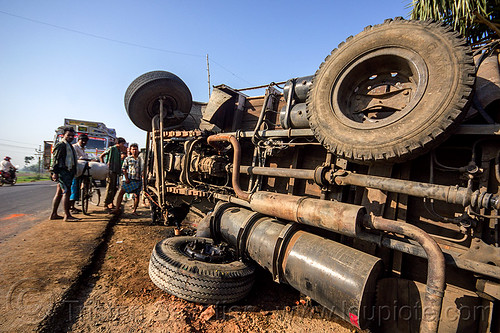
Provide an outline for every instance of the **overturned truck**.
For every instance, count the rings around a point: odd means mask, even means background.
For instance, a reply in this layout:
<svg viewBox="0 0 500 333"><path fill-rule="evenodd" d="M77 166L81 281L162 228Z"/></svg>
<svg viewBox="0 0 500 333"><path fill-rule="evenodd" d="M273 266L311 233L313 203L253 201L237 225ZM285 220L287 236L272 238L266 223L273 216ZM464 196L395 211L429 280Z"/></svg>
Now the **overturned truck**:
<svg viewBox="0 0 500 333"><path fill-rule="evenodd" d="M248 89L234 89L224 85L215 86L208 103L193 102L189 89L177 75L162 71L148 72L131 83L125 95L125 108L133 123L147 132L144 192L150 202L153 222L180 224L190 209L197 218L197 236L177 236L160 241L153 250L149 271L152 281L163 290L190 301L219 304L239 301L251 291L256 264L269 271L276 282L289 284L358 328L392 332L499 332L500 310L499 186L500 182L500 81L497 42L473 50L452 28L432 21L407 21L399 18L366 28L334 49L314 75L266 85L265 96L247 96Z"/></svg>

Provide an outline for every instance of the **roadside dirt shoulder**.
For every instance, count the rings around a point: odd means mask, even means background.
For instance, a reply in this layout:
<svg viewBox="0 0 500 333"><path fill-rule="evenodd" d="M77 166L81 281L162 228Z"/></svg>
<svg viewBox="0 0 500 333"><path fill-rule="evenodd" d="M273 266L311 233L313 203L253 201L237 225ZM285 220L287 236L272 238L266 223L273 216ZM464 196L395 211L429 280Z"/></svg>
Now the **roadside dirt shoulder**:
<svg viewBox="0 0 500 333"><path fill-rule="evenodd" d="M191 303L165 293L156 287L149 278L148 273L149 258L154 245L172 233L169 227L150 225L149 211L140 208L140 217L129 215L129 207L113 228L112 235L98 265L99 269L82 285L81 291L74 299L68 300L69 308L59 326L52 328L57 331L86 332L108 332L112 331L129 332L319 332L355 332L354 327L347 324L319 305L308 305L294 289L273 282L270 275L259 269L256 282L250 295L239 303L225 306L210 306Z"/></svg>
<svg viewBox="0 0 500 333"><path fill-rule="evenodd" d="M57 308L64 305L69 291L77 284L83 272L91 265L96 248L102 243L110 218L100 211L92 212L92 216L85 216L80 222L44 221L11 239L0 244L0 332L30 332L40 330L44 324Z"/></svg>

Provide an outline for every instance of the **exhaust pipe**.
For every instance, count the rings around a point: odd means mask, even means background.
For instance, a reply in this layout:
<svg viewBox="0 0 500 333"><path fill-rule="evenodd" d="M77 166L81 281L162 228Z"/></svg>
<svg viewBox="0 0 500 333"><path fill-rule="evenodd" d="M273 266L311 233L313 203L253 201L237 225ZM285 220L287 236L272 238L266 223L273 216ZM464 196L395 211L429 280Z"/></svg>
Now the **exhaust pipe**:
<svg viewBox="0 0 500 333"><path fill-rule="evenodd" d="M366 214L366 209L362 206L334 201L325 200L268 192L260 191L253 194L250 198L250 205L251 209L257 212L282 219L321 228L339 233L347 236L356 237L362 228L363 219Z"/></svg>
<svg viewBox="0 0 500 333"><path fill-rule="evenodd" d="M364 207L345 203L266 192L256 192L250 198L249 206L254 212L226 203L215 209L221 213L215 216L212 235L221 237L238 249L240 255L247 255L271 272L277 282L286 282L360 328L365 324L368 312L362 294L369 294L373 285L371 280L380 270L372 260L366 259L367 266L359 262L359 258L373 257L365 253L327 239L300 230L300 223L321 228L352 237L362 238L368 234L361 226L382 231L399 233L417 241L425 251L428 261L428 270L426 294L424 304L425 315L422 319L420 332L437 332L445 285L445 266L444 255L435 241L424 231L412 225L367 215ZM346 282L354 279L357 284L363 278L355 276L360 273L366 280L362 289L356 289L354 293L349 289L343 289ZM344 297L343 293L353 294L356 301L338 303L338 294ZM348 303L357 306L357 312L347 312L343 310ZM265 215L267 215L294 222L286 224ZM327 281L327 285L322 285L322 281ZM359 308L364 312L362 317ZM311 291L311 285L315 286Z"/></svg>
<svg viewBox="0 0 500 333"><path fill-rule="evenodd" d="M286 283L313 299L339 316L361 329L367 328L374 310L373 303L376 283L382 271L382 261L378 258L336 242L305 231L300 230L300 225L296 223L286 223L278 220L229 203L218 203L216 207L211 227L213 235L218 236L236 248L240 254L248 256L272 274L275 281Z"/></svg>

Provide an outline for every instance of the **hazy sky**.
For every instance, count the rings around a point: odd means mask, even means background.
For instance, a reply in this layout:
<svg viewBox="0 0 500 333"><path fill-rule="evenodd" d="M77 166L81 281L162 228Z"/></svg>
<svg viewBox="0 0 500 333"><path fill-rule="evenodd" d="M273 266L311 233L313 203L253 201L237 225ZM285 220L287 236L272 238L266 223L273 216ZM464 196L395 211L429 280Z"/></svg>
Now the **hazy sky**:
<svg viewBox="0 0 500 333"><path fill-rule="evenodd" d="M349 36L359 33L365 26L382 23L384 19L408 15L407 0L352 1L187 1L132 1L128 0L114 1L0 0L0 156L11 155L14 164L24 165L24 156L33 155L35 149L46 140L52 140L56 129L67 118L104 122L108 127L115 128L118 136L144 147L146 133L134 126L129 119L124 108L123 98L128 85L141 74L154 70L168 70L179 76L190 88L194 100L206 102L208 98L206 54L210 56L211 85L226 84L235 88L240 88L282 81L295 77L313 74L330 51Z"/></svg>

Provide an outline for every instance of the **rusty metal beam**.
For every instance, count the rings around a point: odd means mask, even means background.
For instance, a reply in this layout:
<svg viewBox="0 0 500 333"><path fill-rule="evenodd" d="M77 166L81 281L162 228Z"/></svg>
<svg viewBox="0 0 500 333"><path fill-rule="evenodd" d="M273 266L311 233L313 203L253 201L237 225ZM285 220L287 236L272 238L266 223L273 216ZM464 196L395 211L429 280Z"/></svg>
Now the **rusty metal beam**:
<svg viewBox="0 0 500 333"><path fill-rule="evenodd" d="M311 129L287 129L289 130L281 129L276 130L260 130L256 132L257 135L264 138L269 137L287 137L291 138L296 137L314 137L313 133ZM254 135L254 131L242 131L238 133L234 132L226 134L235 136L237 135L241 138L252 138Z"/></svg>
<svg viewBox="0 0 500 333"><path fill-rule="evenodd" d="M456 130L455 134L466 135L500 135L500 124L496 123L498 124L485 124L487 125L479 124L463 124L459 126L457 132Z"/></svg>
<svg viewBox="0 0 500 333"><path fill-rule="evenodd" d="M455 134L466 135L500 135L500 124L495 124L482 125L476 124L463 124L459 125ZM314 135L310 127L305 129L291 129L263 130L257 132L258 136L263 137L313 137ZM239 135L240 138L251 138L253 135L253 131L242 131L238 133L235 132L227 133L229 135Z"/></svg>
<svg viewBox="0 0 500 333"><path fill-rule="evenodd" d="M315 170L298 169L280 168L261 167L245 166L240 166L240 173L251 175L260 175L274 177L295 178L299 179L314 180L315 174Z"/></svg>
<svg viewBox="0 0 500 333"><path fill-rule="evenodd" d="M452 266L465 270L496 279L500 278L500 267L465 258L452 250L442 249L445 257L446 264ZM427 258L425 251L420 246L401 240L395 238L387 234L379 235L366 232L360 232L357 237L363 240L385 247L422 258Z"/></svg>
<svg viewBox="0 0 500 333"><path fill-rule="evenodd" d="M470 205L477 208L496 209L500 209L500 197L486 192L472 191L470 189L456 186L447 186L397 179L388 178L354 173L345 170L341 170L334 173L332 181L338 185L351 185L378 189L386 191L439 200L454 204L459 204L465 207Z"/></svg>

